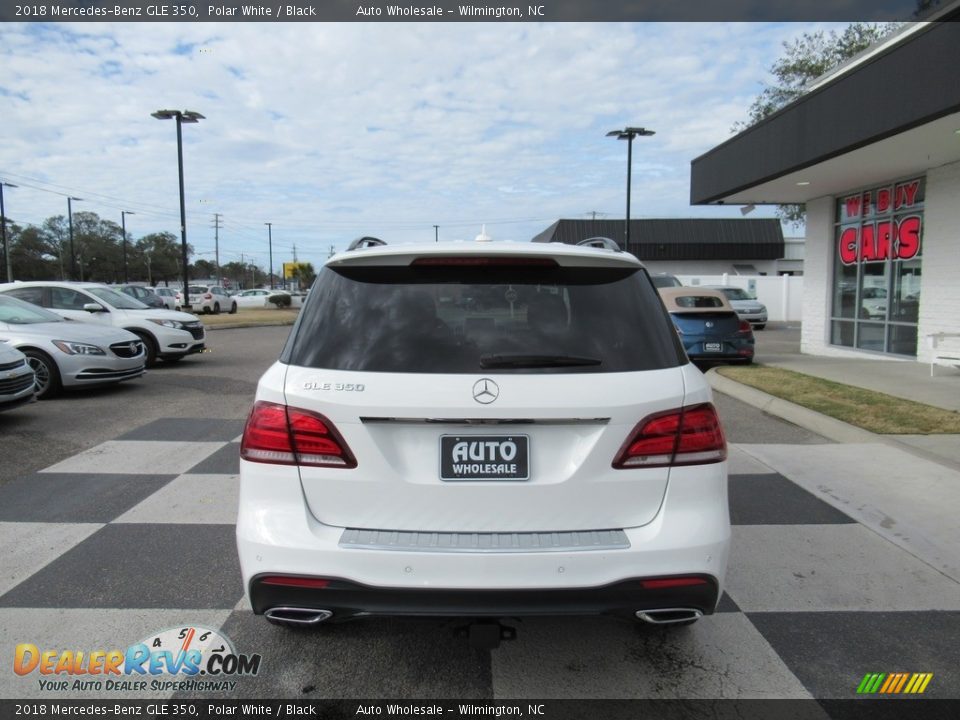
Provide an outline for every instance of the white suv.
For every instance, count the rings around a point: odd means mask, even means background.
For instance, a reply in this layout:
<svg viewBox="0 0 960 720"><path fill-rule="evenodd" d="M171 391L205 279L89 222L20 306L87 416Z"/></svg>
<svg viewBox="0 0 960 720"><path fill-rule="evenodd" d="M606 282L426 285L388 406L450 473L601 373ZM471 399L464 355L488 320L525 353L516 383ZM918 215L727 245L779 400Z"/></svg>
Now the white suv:
<svg viewBox="0 0 960 720"><path fill-rule="evenodd" d="M197 312L219 314L222 310L233 314L237 312L237 305L221 286L209 285L190 285L189 290L189 296L192 309Z"/></svg>
<svg viewBox="0 0 960 720"><path fill-rule="evenodd" d="M243 434L237 538L243 577L254 612L282 625L308 625L369 615L428 615L494 619L521 615L612 614L658 623L688 623L714 611L721 594L730 541L725 441L704 375L688 361L648 274L636 258L617 250L552 244L495 243L387 246L366 237L364 244L327 260L278 361L263 375Z"/></svg>
<svg viewBox="0 0 960 720"><path fill-rule="evenodd" d="M166 361L176 361L189 354L202 352L205 345L205 329L196 316L186 313L148 307L134 298L101 284L92 283L49 281L12 282L0 285L0 292L48 309L67 319L111 326L127 330L140 337L145 346L148 366L155 364L157 357Z"/></svg>

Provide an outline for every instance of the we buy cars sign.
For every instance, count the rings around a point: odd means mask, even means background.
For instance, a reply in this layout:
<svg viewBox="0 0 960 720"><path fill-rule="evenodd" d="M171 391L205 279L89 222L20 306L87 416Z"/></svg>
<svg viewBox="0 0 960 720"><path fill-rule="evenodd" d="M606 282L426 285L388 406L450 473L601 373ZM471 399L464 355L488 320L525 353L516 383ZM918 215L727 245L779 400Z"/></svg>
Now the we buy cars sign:
<svg viewBox="0 0 960 720"><path fill-rule="evenodd" d="M840 199L840 222L842 226L855 223L842 229L838 240L840 261L845 265L894 259L911 259L919 253L922 227L922 179L909 181L870 190Z"/></svg>

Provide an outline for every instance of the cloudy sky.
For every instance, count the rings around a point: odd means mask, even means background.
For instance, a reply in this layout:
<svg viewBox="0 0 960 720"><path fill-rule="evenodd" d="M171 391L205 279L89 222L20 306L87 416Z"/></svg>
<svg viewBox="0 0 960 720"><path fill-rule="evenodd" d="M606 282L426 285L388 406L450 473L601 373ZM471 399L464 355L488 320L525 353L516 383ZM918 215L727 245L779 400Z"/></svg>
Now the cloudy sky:
<svg viewBox="0 0 960 720"><path fill-rule="evenodd" d="M375 235L391 242L433 240L435 223L441 240L473 239L483 222L494 239L527 240L560 217L624 217L626 144L604 136L607 131L631 124L655 129L656 136L634 141L633 217L736 216L739 210L689 206L689 161L725 139L769 77L766 70L782 51L781 43L815 27L797 24L408 23L396 24L124 23L4 24L0 27L0 179L20 186L5 192L7 216L24 225L66 212L66 194L85 199L73 206L119 222L121 210L134 211L126 226L135 237L161 229L179 233L175 123L150 117L155 109L191 109L207 119L183 127L188 239L201 256L213 258L213 213L222 213L221 263L244 256L266 265L267 222L273 223L274 264L291 259L295 244L299 259L317 263L358 235Z"/></svg>

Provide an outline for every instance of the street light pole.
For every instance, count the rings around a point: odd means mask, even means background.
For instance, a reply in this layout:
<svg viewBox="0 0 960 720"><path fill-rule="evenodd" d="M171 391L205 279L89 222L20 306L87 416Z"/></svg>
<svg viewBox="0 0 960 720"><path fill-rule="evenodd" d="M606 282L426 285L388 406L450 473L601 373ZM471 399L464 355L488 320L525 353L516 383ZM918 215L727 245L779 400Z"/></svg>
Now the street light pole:
<svg viewBox="0 0 960 720"><path fill-rule="evenodd" d="M269 259L269 270L270 274L269 276L270 290L274 289L273 271L272 250L272 223L266 222L268 223L264 223L268 228L268 237Z"/></svg>
<svg viewBox="0 0 960 720"><path fill-rule="evenodd" d="M68 196L68 218L69 240L69 246L71 265L70 263L71 273L70 280L76 280L76 256L74 250L73 225L72 222L72 200L81 201L83 200L80 198Z"/></svg>
<svg viewBox="0 0 960 720"><path fill-rule="evenodd" d="M190 310L189 299L188 255L186 227L184 181L182 142L182 132L181 128L183 123L196 123L205 117L199 113L187 110L183 111L175 110L159 110L151 114L155 118L163 120L170 119L176 119L179 181L179 190L181 225L181 253L183 296L182 310Z"/></svg>
<svg viewBox="0 0 960 720"><path fill-rule="evenodd" d="M7 217L6 219L3 197L3 187L15 188L19 186L13 184L0 181L0 236L2 240L4 255L5 274L7 282L13 282L11 258L11 250L8 244L6 229Z"/></svg>
<svg viewBox="0 0 960 720"><path fill-rule="evenodd" d="M607 133L607 137L615 137L619 140L627 139L628 145L627 174L626 199L626 209L625 232L624 251L629 252L630 234L630 213L631 191L632 165L632 143L634 138L638 136L646 137L654 135L655 131L650 130L643 128L631 127L627 127L622 130L615 130Z"/></svg>
<svg viewBox="0 0 960 720"><path fill-rule="evenodd" d="M121 211L122 221L122 230L123 236L122 240L123 262L123 281L126 285L128 281L127 248L127 236L125 224L125 214L137 214L132 211Z"/></svg>

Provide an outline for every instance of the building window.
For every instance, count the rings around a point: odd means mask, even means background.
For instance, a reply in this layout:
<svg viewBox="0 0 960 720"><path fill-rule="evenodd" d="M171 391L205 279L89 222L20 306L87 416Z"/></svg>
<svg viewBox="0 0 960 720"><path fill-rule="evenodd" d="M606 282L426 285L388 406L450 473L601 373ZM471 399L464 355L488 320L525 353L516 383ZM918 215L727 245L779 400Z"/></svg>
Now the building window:
<svg viewBox="0 0 960 720"><path fill-rule="evenodd" d="M839 198L836 205L835 230L835 254L830 333L830 342L835 345L898 355L916 356L918 311L920 295L923 211L925 178L916 178L868 189Z"/></svg>

